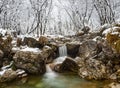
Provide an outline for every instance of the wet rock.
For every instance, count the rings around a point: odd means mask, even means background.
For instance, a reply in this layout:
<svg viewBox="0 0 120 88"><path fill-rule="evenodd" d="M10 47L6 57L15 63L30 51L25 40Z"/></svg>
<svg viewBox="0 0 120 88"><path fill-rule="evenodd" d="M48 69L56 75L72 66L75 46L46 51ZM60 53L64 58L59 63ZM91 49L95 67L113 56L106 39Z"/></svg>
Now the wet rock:
<svg viewBox="0 0 120 88"><path fill-rule="evenodd" d="M15 71L11 69L7 69L1 76L0 74L0 82L9 82L13 80L17 77L17 75L16 71Z"/></svg>
<svg viewBox="0 0 120 88"><path fill-rule="evenodd" d="M62 62L64 63L60 64L57 64L55 67L55 71L59 72L63 72L61 73L66 72L73 72L77 73L78 72L78 68L79 68L77 63L72 59L68 57Z"/></svg>
<svg viewBox="0 0 120 88"><path fill-rule="evenodd" d="M14 55L13 59L15 63L15 66L18 68L23 69L27 72L31 74L41 74L45 73L46 69L44 60L40 52L25 51L19 51Z"/></svg>
<svg viewBox="0 0 120 88"><path fill-rule="evenodd" d="M42 52L41 51L42 55L43 59L44 57L45 63L50 63L55 59L55 55L56 55L52 48L48 46L44 46Z"/></svg>
<svg viewBox="0 0 120 88"><path fill-rule="evenodd" d="M80 44L67 43L66 45L67 47L67 53L69 56L74 58L75 57L78 55Z"/></svg>

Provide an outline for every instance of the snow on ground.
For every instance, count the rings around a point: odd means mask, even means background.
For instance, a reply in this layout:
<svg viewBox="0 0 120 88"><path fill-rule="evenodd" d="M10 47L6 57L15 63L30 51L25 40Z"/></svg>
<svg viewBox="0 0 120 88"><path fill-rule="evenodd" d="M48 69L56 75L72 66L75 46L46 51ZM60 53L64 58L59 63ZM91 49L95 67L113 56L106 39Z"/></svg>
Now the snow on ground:
<svg viewBox="0 0 120 88"><path fill-rule="evenodd" d="M41 52L42 51L38 48L34 48L26 47L26 48L19 50L22 51L27 51L37 53Z"/></svg>

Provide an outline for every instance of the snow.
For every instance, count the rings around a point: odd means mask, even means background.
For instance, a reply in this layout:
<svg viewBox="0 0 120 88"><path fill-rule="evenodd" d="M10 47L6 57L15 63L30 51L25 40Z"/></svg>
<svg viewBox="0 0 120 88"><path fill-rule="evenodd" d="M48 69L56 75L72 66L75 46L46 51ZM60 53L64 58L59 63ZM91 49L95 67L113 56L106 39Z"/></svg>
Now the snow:
<svg viewBox="0 0 120 88"><path fill-rule="evenodd" d="M10 67L9 69L5 69L1 71L0 72L0 76L4 75L4 73L8 70L12 70Z"/></svg>
<svg viewBox="0 0 120 88"><path fill-rule="evenodd" d="M20 49L20 47L14 47L13 46L12 51L19 51Z"/></svg>
<svg viewBox="0 0 120 88"><path fill-rule="evenodd" d="M37 53L41 52L42 51L38 48L34 48L26 47L26 48L19 50L22 51L27 51Z"/></svg>
<svg viewBox="0 0 120 88"><path fill-rule="evenodd" d="M20 69L19 69L16 71L18 75L24 74L26 72L24 70Z"/></svg>
<svg viewBox="0 0 120 88"><path fill-rule="evenodd" d="M104 30L102 34L105 35L113 31L111 30L113 29L109 28L105 30L105 32Z"/></svg>
<svg viewBox="0 0 120 88"><path fill-rule="evenodd" d="M67 56L63 56L61 57L57 57L59 58L55 59L54 63L56 64L60 64L61 63L65 60Z"/></svg>
<svg viewBox="0 0 120 88"><path fill-rule="evenodd" d="M12 67L10 66L14 63L13 62L12 60L11 63L8 65L1 68L3 70L8 69L6 68Z"/></svg>
<svg viewBox="0 0 120 88"><path fill-rule="evenodd" d="M4 74L6 70L2 70L4 71L0 71L0 76Z"/></svg>
<svg viewBox="0 0 120 88"><path fill-rule="evenodd" d="M120 31L120 27L111 27L113 28L109 28L104 31L103 30L103 35L107 35L108 33L115 34L120 34L118 31L119 29Z"/></svg>
<svg viewBox="0 0 120 88"><path fill-rule="evenodd" d="M2 36L6 36L4 35L8 32L7 31L1 28L0 29L0 34L2 34Z"/></svg>

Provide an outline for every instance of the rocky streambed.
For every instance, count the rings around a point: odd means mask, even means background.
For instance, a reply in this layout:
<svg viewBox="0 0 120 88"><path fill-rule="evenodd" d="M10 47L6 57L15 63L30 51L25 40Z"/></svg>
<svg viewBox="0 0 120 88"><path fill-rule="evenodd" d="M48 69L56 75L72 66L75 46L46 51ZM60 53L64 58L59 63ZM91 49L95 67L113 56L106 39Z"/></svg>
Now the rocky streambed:
<svg viewBox="0 0 120 88"><path fill-rule="evenodd" d="M101 31L96 33L87 32L83 32L73 36L55 37L54 38L49 36L40 36L40 37L36 39L32 37L26 37L22 38L20 37L14 38L9 35L0 37L0 67L1 65L0 74L0 86L1 84L5 88L4 85L10 85L9 83L5 83L10 81L11 85L15 85L18 88L20 88L16 85L21 85L19 81L23 81L24 86L19 87L22 88L27 88L27 86L30 88L43 88L47 86L47 88L69 88L73 87L78 88L86 88L87 83L91 85L95 85L96 86L91 86L91 88L119 88L120 76L120 41L120 34L119 27L114 27L114 30L109 30L106 34L106 30L108 29L104 30L101 34ZM106 84L110 82L109 81L114 82L116 82L108 85ZM35 75L38 77L30 77L30 75ZM19 80L18 83L13 83L17 80ZM33 82L34 83L29 85L29 82ZM82 79L90 80L92 81L86 81ZM105 80L106 80L110 80L106 83ZM69 73L75 74L74 76ZM98 81L93 81L93 80L97 80ZM103 82L105 82L105 86ZM69 83L72 82L72 84ZM63 75L66 74L68 75ZM52 83L54 82L55 84ZM13 86L11 87L14 88Z"/></svg>

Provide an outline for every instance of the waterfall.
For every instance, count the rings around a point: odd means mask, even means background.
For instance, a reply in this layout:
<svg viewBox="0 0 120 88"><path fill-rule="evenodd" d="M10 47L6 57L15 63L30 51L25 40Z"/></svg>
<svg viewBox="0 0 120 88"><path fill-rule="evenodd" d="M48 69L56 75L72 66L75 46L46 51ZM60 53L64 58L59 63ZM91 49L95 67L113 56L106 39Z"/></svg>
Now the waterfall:
<svg viewBox="0 0 120 88"><path fill-rule="evenodd" d="M54 59L54 63L58 64L63 62L67 56L67 49L66 45L62 45L64 46L60 46L59 49L59 56L55 61Z"/></svg>
<svg viewBox="0 0 120 88"><path fill-rule="evenodd" d="M54 61L52 64L56 64L62 63L65 59L67 55L67 49L66 45L62 45L64 46L59 47L59 57L55 60ZM46 67L46 74L44 75L45 77L50 79L56 77L58 75L53 71L52 70L50 66L51 64L47 64Z"/></svg>
<svg viewBox="0 0 120 88"><path fill-rule="evenodd" d="M66 45L62 45L64 46L59 47L59 55L60 57L65 56L67 56L67 49Z"/></svg>

